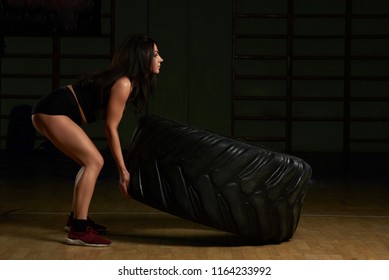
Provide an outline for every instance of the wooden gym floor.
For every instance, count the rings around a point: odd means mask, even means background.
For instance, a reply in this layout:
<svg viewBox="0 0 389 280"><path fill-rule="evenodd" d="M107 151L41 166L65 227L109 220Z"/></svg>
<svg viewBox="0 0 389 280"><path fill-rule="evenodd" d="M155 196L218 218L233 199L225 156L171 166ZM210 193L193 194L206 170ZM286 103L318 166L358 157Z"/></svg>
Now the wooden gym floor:
<svg viewBox="0 0 389 280"><path fill-rule="evenodd" d="M388 158L373 159L374 164L363 158L353 160L345 173L339 158L312 158L310 163L314 170L314 182L307 195L298 228L290 241L275 245L256 246L245 242L238 237L193 223L161 212L122 196L117 188L114 176L116 170L106 168L96 188L91 208L91 217L99 223L106 225L109 229L107 236L114 243L109 248L94 248L65 245L66 234L63 229L69 209L72 193L73 176L77 169L65 159L50 159L38 157L8 160L3 154L1 162L0 193L0 260L16 260L35 259L42 260L93 259L116 260L120 259L157 260L183 259L188 260L261 259L278 260L283 259L306 260L322 259L329 260L356 260L389 260L389 178L386 164Z"/></svg>

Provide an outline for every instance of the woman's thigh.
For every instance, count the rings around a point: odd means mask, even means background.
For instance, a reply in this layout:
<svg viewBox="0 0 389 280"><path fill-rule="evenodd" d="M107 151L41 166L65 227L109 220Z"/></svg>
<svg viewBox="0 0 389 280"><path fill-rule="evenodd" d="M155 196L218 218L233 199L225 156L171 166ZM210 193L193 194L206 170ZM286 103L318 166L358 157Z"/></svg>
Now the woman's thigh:
<svg viewBox="0 0 389 280"><path fill-rule="evenodd" d="M103 158L95 145L82 128L69 118L70 117L59 115L55 116L42 114L36 114L32 117L34 126L42 135L46 137L61 151L82 166L93 165L91 164L103 165Z"/></svg>

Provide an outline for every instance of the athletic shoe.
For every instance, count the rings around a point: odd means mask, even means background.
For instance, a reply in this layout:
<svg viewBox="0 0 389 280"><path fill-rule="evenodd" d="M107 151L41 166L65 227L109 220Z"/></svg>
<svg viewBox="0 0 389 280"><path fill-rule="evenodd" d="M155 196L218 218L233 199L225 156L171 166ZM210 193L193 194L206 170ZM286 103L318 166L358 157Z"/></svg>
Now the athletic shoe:
<svg viewBox="0 0 389 280"><path fill-rule="evenodd" d="M70 245L86 246L97 247L103 247L110 246L111 243L112 242L99 236L95 230L90 227L88 227L86 232L76 232L72 229L70 229L66 242Z"/></svg>
<svg viewBox="0 0 389 280"><path fill-rule="evenodd" d="M88 226L95 230L97 233L101 234L106 233L107 230L105 226L97 224L91 219L88 216L87 219ZM66 232L70 232L72 223L73 221L73 216L69 215L66 225L65 225L64 229Z"/></svg>

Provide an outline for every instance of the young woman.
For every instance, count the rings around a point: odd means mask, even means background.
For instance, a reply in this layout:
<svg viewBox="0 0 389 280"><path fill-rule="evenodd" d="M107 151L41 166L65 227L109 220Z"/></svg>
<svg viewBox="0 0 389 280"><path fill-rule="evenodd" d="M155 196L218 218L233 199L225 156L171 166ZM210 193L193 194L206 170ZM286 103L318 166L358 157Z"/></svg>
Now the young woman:
<svg viewBox="0 0 389 280"><path fill-rule="evenodd" d="M94 122L101 119L105 121L105 133L109 147L117 166L120 178L119 185L121 192L126 196L130 179L130 175L124 161L118 131L118 126L121 120L127 103L132 104L138 111L146 104L153 89L155 75L159 73L162 60L155 41L145 35L134 35L125 39L113 58L110 67L106 70L85 76L73 84L62 87L41 98L34 107L32 114L32 122L37 131L47 138L61 151L79 164L81 168L76 176L72 208L68 223L65 229L69 231L67 239L67 244L91 246L109 246L112 242L98 235L99 231L104 231L105 227L95 224L87 215L97 179L104 163L103 157L94 144L81 127L85 124Z"/></svg>

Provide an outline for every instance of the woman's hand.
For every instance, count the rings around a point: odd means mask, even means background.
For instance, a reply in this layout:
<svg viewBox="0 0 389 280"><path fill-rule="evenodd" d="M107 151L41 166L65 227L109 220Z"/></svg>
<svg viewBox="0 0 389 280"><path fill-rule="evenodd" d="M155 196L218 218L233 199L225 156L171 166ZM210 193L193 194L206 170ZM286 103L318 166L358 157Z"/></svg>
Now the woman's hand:
<svg viewBox="0 0 389 280"><path fill-rule="evenodd" d="M126 170L124 170L120 172L120 175L119 188L121 192L124 196L128 196L128 190L130 179L130 173Z"/></svg>

